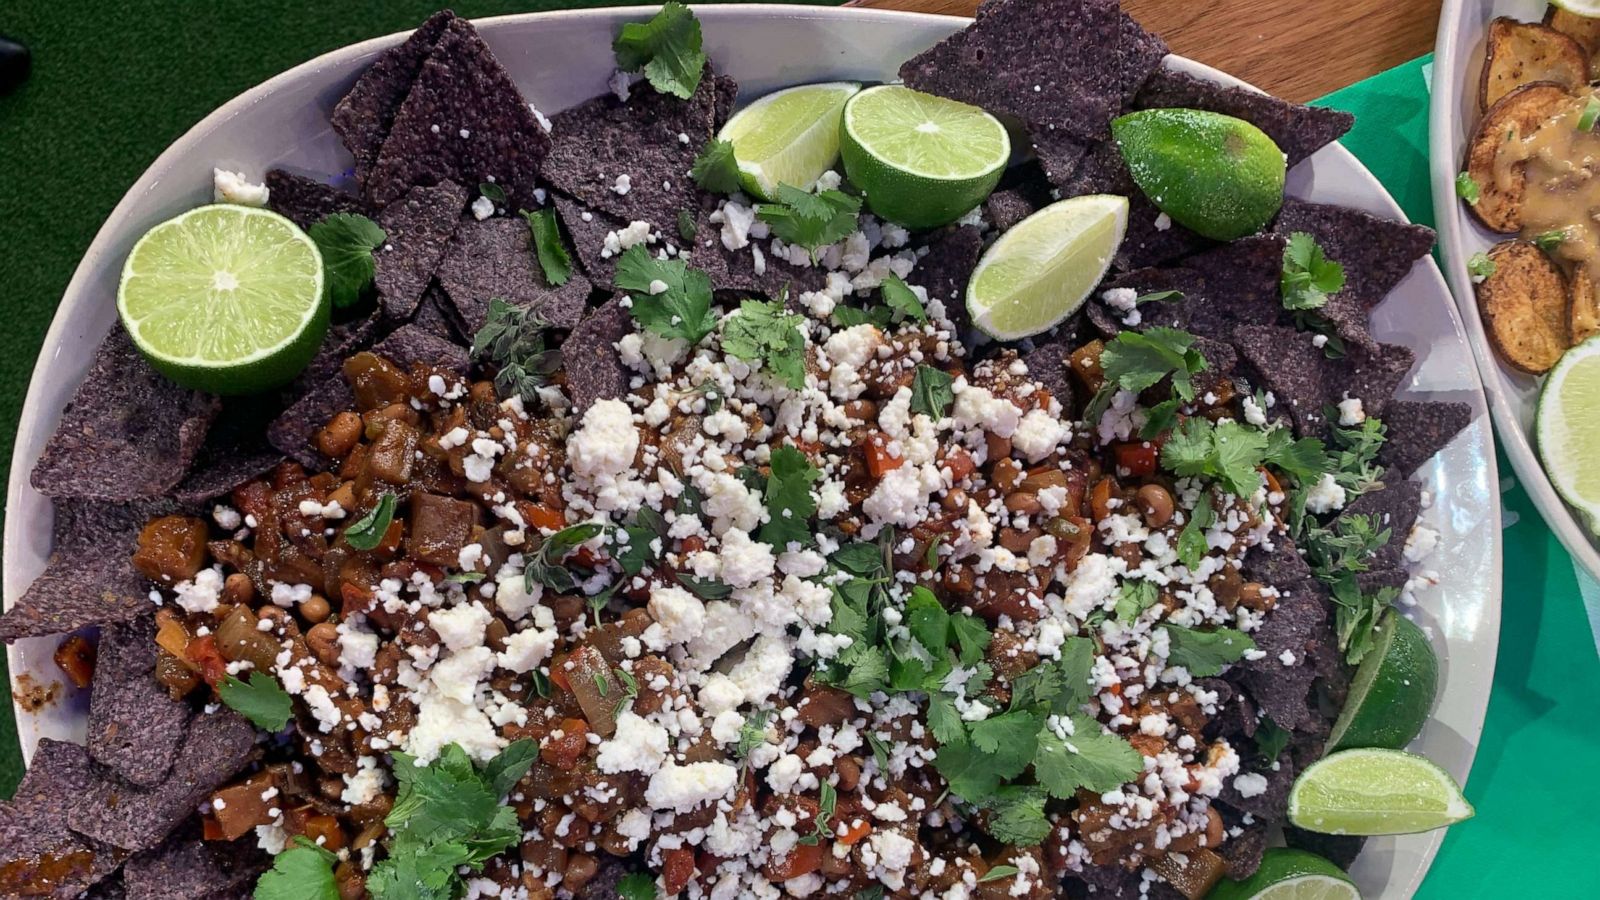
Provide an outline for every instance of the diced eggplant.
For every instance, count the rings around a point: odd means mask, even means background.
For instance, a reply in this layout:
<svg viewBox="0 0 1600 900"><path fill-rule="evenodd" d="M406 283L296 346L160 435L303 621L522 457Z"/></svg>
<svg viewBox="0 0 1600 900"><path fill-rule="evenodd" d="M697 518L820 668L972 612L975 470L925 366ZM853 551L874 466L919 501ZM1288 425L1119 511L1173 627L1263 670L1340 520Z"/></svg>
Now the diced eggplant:
<svg viewBox="0 0 1600 900"><path fill-rule="evenodd" d="M439 566L455 566L459 564L459 551L469 542L472 530L478 519L477 506L471 502L420 492L412 495L410 523L406 551L413 558Z"/></svg>
<svg viewBox="0 0 1600 900"><path fill-rule="evenodd" d="M170 585L192 579L205 563L208 529L204 522L194 517L173 515L154 519L141 530L132 560L133 567L150 580Z"/></svg>

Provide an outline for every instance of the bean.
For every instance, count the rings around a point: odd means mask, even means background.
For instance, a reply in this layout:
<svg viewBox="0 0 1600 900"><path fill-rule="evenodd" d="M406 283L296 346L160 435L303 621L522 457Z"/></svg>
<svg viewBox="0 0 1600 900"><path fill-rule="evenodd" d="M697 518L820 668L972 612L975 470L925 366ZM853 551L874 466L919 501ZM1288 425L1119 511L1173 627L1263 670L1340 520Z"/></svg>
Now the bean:
<svg viewBox="0 0 1600 900"><path fill-rule="evenodd" d="M1008 492L1015 488L1022 478L1022 470L1020 464L1008 458L1001 458L993 465L991 480L998 489L1003 492ZM995 458L992 454L991 459Z"/></svg>
<svg viewBox="0 0 1600 900"><path fill-rule="evenodd" d="M1271 609L1275 604L1275 599L1267 596L1263 593L1263 585L1256 582L1247 582L1241 586L1239 590L1238 603L1256 612L1265 612Z"/></svg>
<svg viewBox="0 0 1600 900"><path fill-rule="evenodd" d="M339 663L340 650L337 629L332 623L323 622L313 626L305 635L304 639L308 647L319 661L331 667L336 667Z"/></svg>
<svg viewBox="0 0 1600 900"><path fill-rule="evenodd" d="M848 418L861 421L875 421L878 413L878 407L876 402L868 399L858 399L846 403L843 408L843 412Z"/></svg>
<svg viewBox="0 0 1600 900"><path fill-rule="evenodd" d="M1208 585L1217 601L1231 612L1237 606L1240 600L1242 591L1242 580L1236 569L1231 566L1225 566L1209 580Z"/></svg>
<svg viewBox="0 0 1600 900"><path fill-rule="evenodd" d="M969 502L969 496L965 490L958 488L953 488L942 497L941 504L945 510L950 512L965 513Z"/></svg>
<svg viewBox="0 0 1600 900"><path fill-rule="evenodd" d="M1159 528L1167 524L1173 516L1175 507L1173 497L1165 487L1157 484L1146 484L1139 489L1137 496L1141 511L1148 526L1155 528Z"/></svg>
<svg viewBox="0 0 1600 900"><path fill-rule="evenodd" d="M234 573L227 576L224 582L222 600L231 605L248 604L254 599L255 593L254 586L250 578L242 573Z"/></svg>
<svg viewBox="0 0 1600 900"><path fill-rule="evenodd" d="M1114 549L1114 554L1125 562L1129 570L1136 569L1143 563L1143 551L1138 543L1119 543Z"/></svg>
<svg viewBox="0 0 1600 900"><path fill-rule="evenodd" d="M324 622L331 613L331 608L326 598L319 594L313 594L310 598L299 605L299 611L302 617L312 624Z"/></svg>
<svg viewBox="0 0 1600 900"><path fill-rule="evenodd" d="M853 791L858 783L862 772L861 764L852 756L842 756L835 760L834 768L838 778L838 789L847 792Z"/></svg>
<svg viewBox="0 0 1600 900"><path fill-rule="evenodd" d="M576 892L588 884L596 876L598 869L598 863L592 855L578 853L570 856L563 874L562 886L570 891Z"/></svg>
<svg viewBox="0 0 1600 900"><path fill-rule="evenodd" d="M358 441L362 430L362 423L359 415L350 411L343 411L334 416L318 434L316 440L318 450L329 458L340 458L348 454Z"/></svg>
<svg viewBox="0 0 1600 900"><path fill-rule="evenodd" d="M1028 515L1033 515L1042 511L1042 505L1036 492L1017 491L1007 495L1005 499L1005 506L1010 512Z"/></svg>
<svg viewBox="0 0 1600 900"><path fill-rule="evenodd" d="M1001 437L992 433L986 433L985 437L987 453L987 458L991 460L1006 460L1012 452L1012 442L1010 438Z"/></svg>

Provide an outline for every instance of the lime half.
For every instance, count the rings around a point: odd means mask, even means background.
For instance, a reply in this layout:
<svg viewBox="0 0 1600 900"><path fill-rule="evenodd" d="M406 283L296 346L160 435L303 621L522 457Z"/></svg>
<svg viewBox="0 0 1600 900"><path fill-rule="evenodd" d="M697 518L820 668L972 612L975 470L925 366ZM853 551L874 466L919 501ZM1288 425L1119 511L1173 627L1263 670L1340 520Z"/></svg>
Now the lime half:
<svg viewBox="0 0 1600 900"><path fill-rule="evenodd" d="M1566 351L1547 376L1539 398L1535 427L1537 444L1542 463L1553 484L1564 500L1587 516L1591 531L1600 534L1600 467L1593 463L1600 450L1600 377L1600 335L1589 339Z"/></svg>
<svg viewBox="0 0 1600 900"><path fill-rule="evenodd" d="M1162 108L1130 113L1112 121L1113 136L1135 182L1148 199L1175 221L1204 236L1225 242L1253 234L1269 223L1282 204L1286 173L1286 156L1267 134L1244 120L1212 112L1192 109Z"/></svg>
<svg viewBox="0 0 1600 900"><path fill-rule="evenodd" d="M844 106L841 153L848 178L864 192L867 205L877 216L913 229L928 229L951 223L981 203L996 185L1012 154L1009 137L1000 122L982 109L896 85L882 85L858 92Z"/></svg>
<svg viewBox="0 0 1600 900"><path fill-rule="evenodd" d="M1332 863L1311 853L1295 849L1275 848L1266 851L1256 872L1244 881L1220 881L1207 896L1205 900L1361 900L1361 895L1345 873Z"/></svg>
<svg viewBox="0 0 1600 900"><path fill-rule="evenodd" d="M1125 233L1129 204L1128 198L1112 195L1088 195L1059 201L1033 214L1004 233L982 256L969 282L966 305L974 325L999 340L1016 340L1046 331L1079 309L1106 273Z"/></svg>
<svg viewBox="0 0 1600 900"><path fill-rule="evenodd" d="M1370 836L1423 832L1450 825L1471 817L1475 812L1449 774L1428 759L1402 751L1385 749L1356 749L1337 752L1311 765L1297 777L1288 799L1288 818L1295 826L1320 833Z"/></svg>
<svg viewBox="0 0 1600 900"><path fill-rule="evenodd" d="M155 226L135 244L123 268L117 299L119 315L137 347L163 375L184 386L220 394L252 393L285 383L309 364L329 326L329 305L324 297L322 257L312 240L290 220L264 209L221 204L200 207Z"/></svg>
<svg viewBox="0 0 1600 900"><path fill-rule="evenodd" d="M1352 681L1345 707L1335 722L1327 743L1331 750L1371 747L1393 749L1402 749L1421 731L1431 709L1437 684L1438 664L1433 648L1420 627L1395 611L1389 611L1379 623L1373 648L1363 660Z"/></svg>
<svg viewBox="0 0 1600 900"><path fill-rule="evenodd" d="M732 143L745 190L764 200L775 200L780 183L808 190L839 156L839 128L841 112L847 100L861 88L854 82L836 82L792 87L764 96L736 114L721 130L717 139Z"/></svg>

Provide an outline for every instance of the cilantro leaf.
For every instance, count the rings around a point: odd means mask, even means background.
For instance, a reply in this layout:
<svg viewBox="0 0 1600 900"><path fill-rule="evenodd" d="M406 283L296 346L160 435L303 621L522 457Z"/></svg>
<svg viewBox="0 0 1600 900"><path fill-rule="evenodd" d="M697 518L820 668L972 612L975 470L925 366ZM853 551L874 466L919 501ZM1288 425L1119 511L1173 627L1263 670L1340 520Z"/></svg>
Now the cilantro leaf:
<svg viewBox="0 0 1600 900"><path fill-rule="evenodd" d="M729 354L744 361L762 363L772 376L795 390L805 386L806 340L799 327L801 316L786 311L779 301L743 300L737 314L725 317L722 332L722 347Z"/></svg>
<svg viewBox="0 0 1600 900"><path fill-rule="evenodd" d="M994 794L1004 776L999 774L990 756L965 739L956 739L942 744L935 756L935 767L946 780L952 793L970 802L979 803Z"/></svg>
<svg viewBox="0 0 1600 900"><path fill-rule="evenodd" d="M1327 526L1312 526L1303 542L1305 559L1316 578L1331 585L1345 575L1353 575L1368 570L1370 555L1388 543L1391 537L1391 529L1381 527L1378 518L1373 515L1346 514L1339 517Z"/></svg>
<svg viewBox="0 0 1600 900"><path fill-rule="evenodd" d="M1073 735L1064 740L1051 730L1043 728L1038 739L1038 752L1034 760L1035 772L1039 781L1051 795L1059 799L1071 799L1080 788L1100 793L1115 789L1143 772L1143 756L1118 735L1103 733L1100 724L1090 716L1073 715Z"/></svg>
<svg viewBox="0 0 1600 900"><path fill-rule="evenodd" d="M763 709L757 711L747 718L741 726L735 752L736 759L745 760L757 748L767 741L767 727L772 718L773 710Z"/></svg>
<svg viewBox="0 0 1600 900"><path fill-rule="evenodd" d="M1325 472L1329 471L1332 464L1320 439L1308 437L1296 440L1287 428L1276 428L1266 432L1267 441L1263 462L1289 475L1302 484L1313 483Z"/></svg>
<svg viewBox="0 0 1600 900"><path fill-rule="evenodd" d="M523 739L511 743L484 766L482 776L492 793L497 797L503 797L509 794L514 786L527 774L540 752L539 744L533 740Z"/></svg>
<svg viewBox="0 0 1600 900"><path fill-rule="evenodd" d="M1171 434L1162 449L1161 463L1176 474L1184 476L1204 476L1215 480L1227 491L1236 496L1249 498L1261 487L1263 480L1258 468L1264 462L1268 445L1265 433L1231 421L1215 424L1205 419L1196 417L1183 421Z"/></svg>
<svg viewBox="0 0 1600 900"><path fill-rule="evenodd" d="M1011 877L1019 874L1019 868L1013 865L998 865L992 867L980 878L976 882L980 884Z"/></svg>
<svg viewBox="0 0 1600 900"><path fill-rule="evenodd" d="M845 545L833 553L830 559L834 565L853 575L863 578L877 578L883 573L884 567L883 555L876 545L859 541Z"/></svg>
<svg viewBox="0 0 1600 900"><path fill-rule="evenodd" d="M1074 712L1091 697L1088 681L1094 658L1094 642L1085 637L1071 637L1062 646L1060 659L1055 662L1042 662L1013 680L1011 708L1015 709L1035 707L1060 716Z"/></svg>
<svg viewBox="0 0 1600 900"><path fill-rule="evenodd" d="M351 548L362 551L372 550L381 543L393 520L398 500L393 492L384 492L372 509L348 526L343 535L346 542Z"/></svg>
<svg viewBox="0 0 1600 900"><path fill-rule="evenodd" d="M310 226L307 232L320 251L324 266L326 290L333 307L343 309L357 304L373 282L376 268L374 252L382 246L387 236L381 227L365 216L351 213L335 213Z"/></svg>
<svg viewBox="0 0 1600 900"><path fill-rule="evenodd" d="M848 328L863 324L871 324L881 329L889 327L893 322L894 312L886 306L875 305L865 309L840 304L836 306L831 315L832 323L839 328Z"/></svg>
<svg viewBox="0 0 1600 900"><path fill-rule="evenodd" d="M1035 846L1049 836L1052 826L1045 813L1046 791L1032 786L1008 786L999 790L987 805L992 812L987 830L996 840L1017 846Z"/></svg>
<svg viewBox="0 0 1600 900"><path fill-rule="evenodd" d="M863 699L870 697L872 693L885 690L888 686L889 670L888 660L880 648L866 644L854 644L839 655L838 660L844 667L844 675L830 684Z"/></svg>
<svg viewBox="0 0 1600 900"><path fill-rule="evenodd" d="M929 695L929 703L926 717L929 730L942 745L965 740L965 724L954 702L952 695L943 692Z"/></svg>
<svg viewBox="0 0 1600 900"><path fill-rule="evenodd" d="M1263 758L1270 762L1275 762L1286 747L1291 737L1291 733L1277 724L1269 717L1263 716L1257 728L1254 738L1258 751Z"/></svg>
<svg viewBox="0 0 1600 900"><path fill-rule="evenodd" d="M982 659L992 637L991 633L984 621L976 616L963 613L958 613L951 616L950 624L952 633L958 648L957 657L962 666L973 666Z"/></svg>
<svg viewBox="0 0 1600 900"><path fill-rule="evenodd" d="M1167 631L1169 639L1168 666L1186 668L1193 677L1211 677L1219 674L1225 666L1241 659L1244 653L1255 648L1254 641L1241 631L1229 628L1220 628L1210 631L1199 631L1168 623L1159 626Z"/></svg>
<svg viewBox="0 0 1600 900"><path fill-rule="evenodd" d="M285 727L292 714L292 700L273 677L260 671L250 671L248 683L232 675L226 675L217 689L220 698L224 704L245 716L253 723L264 730L276 733Z"/></svg>
<svg viewBox="0 0 1600 900"><path fill-rule="evenodd" d="M1010 779L1022 773L1032 761L1038 745L1038 737L1043 724L1043 716L1027 710L1013 710L970 723L970 739L973 745L988 755L990 768L1002 779Z"/></svg>
<svg viewBox="0 0 1600 900"><path fill-rule="evenodd" d="M1283 256L1283 269L1280 281L1280 293L1284 308L1291 311L1317 309L1325 305L1330 295L1342 290L1345 284L1345 273L1341 264L1328 259L1312 235L1305 232L1294 232L1288 239Z"/></svg>
<svg viewBox="0 0 1600 900"><path fill-rule="evenodd" d="M1208 364L1201 353L1193 347L1195 339L1192 334L1173 328L1157 327L1144 332L1124 331L1106 343L1100 358L1105 383L1086 408L1085 418L1097 421L1118 389L1138 393L1171 376L1174 396L1187 402L1195 398L1192 376L1206 369Z"/></svg>
<svg viewBox="0 0 1600 900"><path fill-rule="evenodd" d="M920 323L928 322L928 316L922 303L915 293L898 275L890 274L881 284L880 293L887 307L895 313L895 322L906 317Z"/></svg>
<svg viewBox="0 0 1600 900"><path fill-rule="evenodd" d="M273 858L272 867L260 876L253 895L256 900L338 900L339 895L333 871L334 854L307 841L302 841L295 846L280 853Z"/></svg>
<svg viewBox="0 0 1600 900"><path fill-rule="evenodd" d="M1113 616L1120 622L1127 623L1133 622L1144 611L1155 605L1159 597L1159 590L1154 583L1146 580L1124 581L1120 586Z"/></svg>
<svg viewBox="0 0 1600 900"><path fill-rule="evenodd" d="M617 885L616 889L618 897L622 900L656 900L657 892L655 880L648 873L634 872L624 877Z"/></svg>
<svg viewBox="0 0 1600 900"><path fill-rule="evenodd" d="M939 602L931 591L919 585L914 587L903 611L903 621L913 638L931 654L942 655L948 645L951 634L951 616Z"/></svg>
<svg viewBox="0 0 1600 900"><path fill-rule="evenodd" d="M690 169L690 175L700 187L710 192L722 194L733 194L741 189L740 174L733 144L729 141L713 139L707 142Z"/></svg>
<svg viewBox="0 0 1600 900"><path fill-rule="evenodd" d="M925 364L918 364L914 375L910 408L912 412L927 415L935 421L943 418L954 401L953 384L953 377L948 373Z"/></svg>
<svg viewBox="0 0 1600 900"><path fill-rule="evenodd" d="M636 244L619 256L615 276L615 288L631 295L630 313L640 325L663 337L681 338L694 345L716 328L716 318L712 310L712 291L709 277L702 271L691 268L680 259L661 260L651 256L643 244ZM665 289L652 292L652 286Z"/></svg>
<svg viewBox="0 0 1600 900"><path fill-rule="evenodd" d="M1203 494L1180 533L1177 549L1179 560L1183 565L1191 570L1198 568L1200 561L1209 553L1209 545L1206 538L1206 532L1214 520L1215 514L1209 494Z"/></svg>
<svg viewBox="0 0 1600 900"><path fill-rule="evenodd" d="M760 528L759 539L781 550L791 543L810 545L815 539L808 521L815 515L817 505L810 486L821 477L821 471L811 466L805 454L791 446L785 445L772 451L770 464L771 472L767 480L764 501L771 519Z"/></svg>
<svg viewBox="0 0 1600 900"><path fill-rule="evenodd" d="M1370 594L1362 592L1354 576L1346 574L1333 583L1331 591L1335 604L1335 628L1340 648L1346 652L1346 661L1351 665L1358 665L1373 648L1374 634L1379 620L1399 595L1399 588L1385 586Z"/></svg>
<svg viewBox="0 0 1600 900"><path fill-rule="evenodd" d="M772 234L788 243L806 248L813 256L821 248L839 241L855 230L861 203L860 199L836 190L829 190L814 194L782 183L778 189L778 202L757 205L757 216L769 225Z"/></svg>
<svg viewBox="0 0 1600 900"><path fill-rule="evenodd" d="M644 71L646 77L656 90L685 99L693 95L701 80L707 57L702 48L702 34L700 24L689 8L674 0L663 5L659 12L645 23L626 23L612 44L619 69L630 72Z"/></svg>
<svg viewBox="0 0 1600 900"><path fill-rule="evenodd" d="M553 287L564 285L570 279L572 266L571 259L563 243L554 210L546 208L530 212L525 210L521 212L530 226L537 258L546 281Z"/></svg>

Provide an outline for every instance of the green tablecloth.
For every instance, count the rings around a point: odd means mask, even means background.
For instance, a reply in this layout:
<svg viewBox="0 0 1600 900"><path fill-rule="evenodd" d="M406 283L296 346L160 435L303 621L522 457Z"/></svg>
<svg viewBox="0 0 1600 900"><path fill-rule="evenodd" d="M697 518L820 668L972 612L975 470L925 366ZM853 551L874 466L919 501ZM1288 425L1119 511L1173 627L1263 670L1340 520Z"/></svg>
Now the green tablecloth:
<svg viewBox="0 0 1600 900"><path fill-rule="evenodd" d="M0 100L0 281L5 293L7 327L0 331L0 468L9 460L12 433L34 360L57 300L83 251L115 202L157 153L212 108L257 82L328 49L416 24L437 5L420 0L359 0L331 5L281 0L219 4L149 0L113 18L95 4L16 0L0 9L0 31L26 40L35 50L35 77L20 93ZM1419 898L1497 897L1515 889L1536 898L1600 897L1600 875L1594 862L1600 838L1600 780L1587 767L1600 757L1600 664L1572 565L1504 464L1506 587L1498 669L1483 738L1467 790L1479 816L1452 829ZM1377 174L1416 222L1433 220L1428 182L1425 62L1421 59L1336 93L1323 102L1358 113L1359 123L1344 142ZM21 770L7 708L0 711L0 795L9 795ZM459 2L453 7L471 17L544 8L605 5L597 2Z"/></svg>

